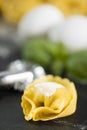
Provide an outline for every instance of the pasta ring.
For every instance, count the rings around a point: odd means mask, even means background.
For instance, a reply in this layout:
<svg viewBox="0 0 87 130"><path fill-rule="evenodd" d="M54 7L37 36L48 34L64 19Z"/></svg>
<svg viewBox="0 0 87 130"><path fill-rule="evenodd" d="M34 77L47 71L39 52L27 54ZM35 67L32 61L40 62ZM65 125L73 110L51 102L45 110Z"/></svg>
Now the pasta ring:
<svg viewBox="0 0 87 130"><path fill-rule="evenodd" d="M21 105L23 109L23 112L25 116L25 119L28 121L32 119L33 121L37 121L40 120L45 121L54 119L71 115L72 114L76 111L77 97L77 93L74 84L67 79L63 79L57 76L55 77L51 75L48 75L44 77L36 80L32 83L26 88L22 97L22 100ZM65 87L56 88L55 91L52 95L48 96L49 95L44 95L43 92L45 92L45 89L46 89L46 92L48 92L48 89L46 85L45 88L43 91L42 92L35 88L35 85L40 84L41 86L41 82L43 85L44 81L46 83L50 82L51 84L54 83L59 84ZM53 93L54 89L51 89L52 91ZM52 85L49 85L49 89L51 86ZM40 89L42 88L40 85Z"/></svg>

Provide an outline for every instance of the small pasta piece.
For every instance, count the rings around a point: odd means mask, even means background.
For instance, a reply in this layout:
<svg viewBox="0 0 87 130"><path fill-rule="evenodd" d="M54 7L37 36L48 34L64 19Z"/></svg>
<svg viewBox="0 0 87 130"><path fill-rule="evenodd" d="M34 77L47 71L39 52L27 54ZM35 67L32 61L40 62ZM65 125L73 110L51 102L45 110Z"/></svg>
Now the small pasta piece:
<svg viewBox="0 0 87 130"><path fill-rule="evenodd" d="M57 76L48 75L41 78L40 78L36 80L32 83L26 88L22 97L22 100L21 105L23 109L23 112L25 116L25 119L28 121L32 119L33 121L37 121L40 120L45 121L54 119L71 115L72 114L76 111L77 98L77 94L74 83L71 82L67 79L63 79Z"/></svg>

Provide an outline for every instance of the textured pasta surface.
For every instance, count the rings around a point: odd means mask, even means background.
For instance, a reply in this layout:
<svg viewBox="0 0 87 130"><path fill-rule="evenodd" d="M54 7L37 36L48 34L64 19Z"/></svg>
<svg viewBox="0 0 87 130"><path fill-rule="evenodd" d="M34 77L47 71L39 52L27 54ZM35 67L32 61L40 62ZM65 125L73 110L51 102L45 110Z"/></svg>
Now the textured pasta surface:
<svg viewBox="0 0 87 130"><path fill-rule="evenodd" d="M55 77L51 75L48 75L36 80L32 83L26 88L22 97L21 107L22 105L24 115L26 120L28 121L32 119L34 121L42 120L43 121L50 120L62 117L68 116L72 114L76 111L77 97L77 93L74 84L67 79L63 79L57 76ZM55 83L64 87L56 87L54 93L47 95L44 92L47 90L49 93L51 83ZM45 83L45 86L47 82L48 84L50 81L50 84L48 88L44 87L42 92L36 87L34 87L38 84ZM54 91L54 88L53 89Z"/></svg>

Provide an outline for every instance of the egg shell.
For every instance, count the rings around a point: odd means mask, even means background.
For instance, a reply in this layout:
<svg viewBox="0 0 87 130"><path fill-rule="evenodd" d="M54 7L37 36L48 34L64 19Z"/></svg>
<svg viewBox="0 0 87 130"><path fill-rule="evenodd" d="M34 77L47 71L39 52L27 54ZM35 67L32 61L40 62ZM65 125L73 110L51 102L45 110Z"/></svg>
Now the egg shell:
<svg viewBox="0 0 87 130"><path fill-rule="evenodd" d="M80 49L85 49L87 46L87 17L79 15L75 15L67 18L66 19L63 23L62 22L60 26L58 25L53 28L53 30L52 28L48 34L48 38L53 41L60 42L58 41L65 43L65 44L68 48L69 50L73 51L82 50Z"/></svg>
<svg viewBox="0 0 87 130"><path fill-rule="evenodd" d="M48 4L43 4L45 5L41 5L28 12L22 19L19 23L18 28L18 32L19 36L23 38L30 37L35 37L37 36L44 35L50 28L59 23L63 20L64 20L64 16L62 12L59 9L52 5Z"/></svg>

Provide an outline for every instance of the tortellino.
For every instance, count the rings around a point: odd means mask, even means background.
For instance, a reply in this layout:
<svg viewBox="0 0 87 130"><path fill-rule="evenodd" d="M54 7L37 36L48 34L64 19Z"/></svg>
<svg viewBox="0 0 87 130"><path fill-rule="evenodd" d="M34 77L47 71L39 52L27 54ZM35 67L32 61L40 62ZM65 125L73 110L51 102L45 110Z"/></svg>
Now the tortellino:
<svg viewBox="0 0 87 130"><path fill-rule="evenodd" d="M54 119L71 115L72 114L76 111L77 97L77 93L74 84L67 79L63 79L57 76L48 75L38 79L37 79L26 88L22 97L22 100L21 105L23 109L23 112L25 116L25 119L28 121L32 119L33 121L37 121L40 120L45 121Z"/></svg>

